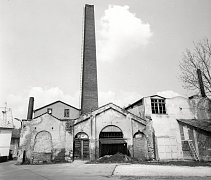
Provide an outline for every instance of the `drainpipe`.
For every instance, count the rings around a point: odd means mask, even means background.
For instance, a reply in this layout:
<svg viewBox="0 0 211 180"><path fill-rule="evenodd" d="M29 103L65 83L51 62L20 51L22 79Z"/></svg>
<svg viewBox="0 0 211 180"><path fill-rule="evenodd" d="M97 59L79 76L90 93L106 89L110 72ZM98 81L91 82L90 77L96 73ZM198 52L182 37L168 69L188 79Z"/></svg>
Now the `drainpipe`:
<svg viewBox="0 0 211 180"><path fill-rule="evenodd" d="M206 97L206 93L205 93L203 81L201 71L200 69L197 69L198 81L200 89L201 95L202 97Z"/></svg>

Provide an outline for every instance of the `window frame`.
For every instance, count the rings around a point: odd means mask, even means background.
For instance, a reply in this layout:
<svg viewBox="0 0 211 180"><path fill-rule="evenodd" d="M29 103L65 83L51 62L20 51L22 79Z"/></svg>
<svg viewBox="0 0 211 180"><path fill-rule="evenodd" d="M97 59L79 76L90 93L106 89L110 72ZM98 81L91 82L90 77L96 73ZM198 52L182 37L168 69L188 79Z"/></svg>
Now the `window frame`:
<svg viewBox="0 0 211 180"><path fill-rule="evenodd" d="M166 109L166 104L165 99L155 98L151 98L151 110L152 114L167 114Z"/></svg>
<svg viewBox="0 0 211 180"><path fill-rule="evenodd" d="M52 114L53 110L52 108L47 108L47 112L48 114Z"/></svg>
<svg viewBox="0 0 211 180"><path fill-rule="evenodd" d="M64 109L64 117L70 117L70 109Z"/></svg>

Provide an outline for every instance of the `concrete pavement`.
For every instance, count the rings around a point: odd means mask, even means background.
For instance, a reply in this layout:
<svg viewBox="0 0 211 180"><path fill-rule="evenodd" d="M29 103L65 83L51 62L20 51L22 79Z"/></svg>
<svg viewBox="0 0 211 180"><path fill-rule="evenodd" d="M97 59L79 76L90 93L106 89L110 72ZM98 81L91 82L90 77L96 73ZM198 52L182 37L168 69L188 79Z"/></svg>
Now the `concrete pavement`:
<svg viewBox="0 0 211 180"><path fill-rule="evenodd" d="M75 161L72 163L55 164L43 165L15 165L13 160L13 162L9 162L3 163L0 164L0 180L23 180L27 179L31 180L67 180L65 179L72 180L86 180L90 179L97 180L103 180L107 179L112 176L113 170L115 169L116 165L117 164L85 164L85 162L81 161ZM113 177L110 179L114 179L115 180L120 178L118 177Z"/></svg>
<svg viewBox="0 0 211 180"><path fill-rule="evenodd" d="M184 179L189 180L198 179L202 179L206 180L211 179L211 167L198 167L176 166L168 166L152 165L130 164L86 164L82 161L75 161L72 163L55 164L43 165L14 165L15 161L10 161L12 162L0 163L0 180L48 180L86 180L90 179L95 180L112 180L117 180L121 179L125 180L130 179L166 179L164 180L171 179Z"/></svg>
<svg viewBox="0 0 211 180"><path fill-rule="evenodd" d="M143 176L147 177L151 176L156 177L162 176L161 177L167 176L178 177L178 176L191 177L197 176L198 177L204 177L209 176L211 180L211 167L198 167L178 166L171 166L151 165L145 165L135 164L131 164L129 165L120 165L116 167L114 172L113 175L116 176Z"/></svg>

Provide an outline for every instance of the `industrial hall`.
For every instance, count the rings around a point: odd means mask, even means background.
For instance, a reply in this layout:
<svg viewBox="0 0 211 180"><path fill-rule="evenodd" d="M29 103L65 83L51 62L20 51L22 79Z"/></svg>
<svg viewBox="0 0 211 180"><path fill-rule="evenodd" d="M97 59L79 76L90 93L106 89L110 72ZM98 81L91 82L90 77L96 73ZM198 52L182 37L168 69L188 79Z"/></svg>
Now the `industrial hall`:
<svg viewBox="0 0 211 180"><path fill-rule="evenodd" d="M35 164L57 162L71 162L76 159L87 160L95 160L106 155L113 155L117 153L121 153L142 161L149 160L176 159L177 160L191 159L198 160L211 160L211 129L210 125L211 111L211 104L209 99L205 96L196 96L188 98L177 97L170 99L155 95L143 98L123 109L117 105L110 103L100 107L98 105L97 61L96 56L95 26L94 11L94 5L85 5L84 12L83 58L82 73L81 107L77 108L59 100L34 110L34 104L37 100L32 97L29 98L27 119L23 120L18 158L18 163L26 163ZM199 112L199 106L205 109Z"/></svg>

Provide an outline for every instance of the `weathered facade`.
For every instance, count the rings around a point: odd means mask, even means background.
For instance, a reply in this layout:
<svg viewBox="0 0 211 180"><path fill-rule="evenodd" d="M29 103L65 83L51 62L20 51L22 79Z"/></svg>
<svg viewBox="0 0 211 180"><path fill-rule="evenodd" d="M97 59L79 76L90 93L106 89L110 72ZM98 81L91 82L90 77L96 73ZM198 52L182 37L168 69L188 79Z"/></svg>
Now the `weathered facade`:
<svg viewBox="0 0 211 180"><path fill-rule="evenodd" d="M156 159L164 160L165 159L197 159L193 155L190 148L191 144L188 144L189 148L189 152L185 152L184 149L183 141L181 141L181 128L177 120L182 119L191 120L196 120L200 123L203 123L201 119L206 119L211 124L210 114L211 110L210 106L211 102L208 98L204 97L196 96L188 98L181 97L167 98L155 95L155 96L146 97L134 103L125 109L135 114L140 117L144 118L148 117L152 119L152 126L154 130L156 146L155 147L156 155ZM193 151L197 151L197 147L193 143ZM209 157L209 153L207 150L206 152ZM201 140L197 143L202 143ZM189 154L190 156L186 155Z"/></svg>
<svg viewBox="0 0 211 180"><path fill-rule="evenodd" d="M149 136L149 127L146 126L147 121L128 112L113 104L108 104L92 112L86 114L74 120L63 120L55 117L47 112L40 116L36 117L29 121L24 121L21 136L21 146L22 154L19 158L19 162L36 164L37 163L43 163L67 161L71 161L74 159L84 159L93 160L107 154L113 154L120 152L141 160L152 159L154 156L153 148L147 148L153 146L149 143L152 141L152 136Z"/></svg>
<svg viewBox="0 0 211 180"><path fill-rule="evenodd" d="M179 119L178 122L179 122L181 138L182 146L182 148L184 159L191 159L207 161L211 161L211 121L206 119Z"/></svg>

